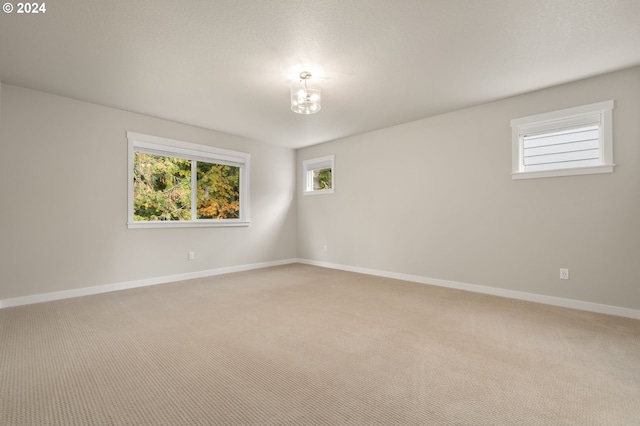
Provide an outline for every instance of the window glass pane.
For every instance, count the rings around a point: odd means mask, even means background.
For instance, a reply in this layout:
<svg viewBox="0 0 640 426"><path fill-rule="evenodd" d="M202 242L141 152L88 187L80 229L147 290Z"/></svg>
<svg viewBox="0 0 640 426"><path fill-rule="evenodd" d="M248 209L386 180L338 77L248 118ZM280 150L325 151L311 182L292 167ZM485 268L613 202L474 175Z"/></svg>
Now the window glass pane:
<svg viewBox="0 0 640 426"><path fill-rule="evenodd" d="M312 171L313 175L313 190L322 190L331 189L332 180L331 178L332 168L326 168L324 169L317 169Z"/></svg>
<svg viewBox="0 0 640 426"><path fill-rule="evenodd" d="M555 132L551 131L533 136L523 135L523 163L525 171L564 169L580 167L595 166L600 165L599 125L569 129Z"/></svg>
<svg viewBox="0 0 640 426"><path fill-rule="evenodd" d="M134 221L161 221L190 220L191 180L191 160L134 152Z"/></svg>
<svg viewBox="0 0 640 426"><path fill-rule="evenodd" d="M240 167L203 162L196 162L197 178L197 219L236 219L240 217L240 199L239 195L240 187Z"/></svg>

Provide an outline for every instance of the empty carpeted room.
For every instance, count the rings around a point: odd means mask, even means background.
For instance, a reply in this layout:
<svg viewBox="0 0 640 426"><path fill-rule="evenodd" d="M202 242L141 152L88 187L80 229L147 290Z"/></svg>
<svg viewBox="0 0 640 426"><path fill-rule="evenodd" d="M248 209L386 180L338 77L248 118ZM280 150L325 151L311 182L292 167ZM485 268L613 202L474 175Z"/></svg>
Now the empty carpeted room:
<svg viewBox="0 0 640 426"><path fill-rule="evenodd" d="M56 0L26 3L8 0L0 14L0 425L640 425L640 24L638 0L272 0Z"/></svg>

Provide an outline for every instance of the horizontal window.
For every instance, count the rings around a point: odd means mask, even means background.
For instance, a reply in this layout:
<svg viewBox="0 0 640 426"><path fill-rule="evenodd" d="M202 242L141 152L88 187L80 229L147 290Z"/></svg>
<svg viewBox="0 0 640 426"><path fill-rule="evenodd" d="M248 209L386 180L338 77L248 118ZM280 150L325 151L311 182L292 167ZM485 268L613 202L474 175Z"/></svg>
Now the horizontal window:
<svg viewBox="0 0 640 426"><path fill-rule="evenodd" d="M245 226L249 224L248 209L248 180L249 154L199 145L168 139L128 132L129 148L129 176L128 227L133 228L203 226Z"/></svg>
<svg viewBox="0 0 640 426"><path fill-rule="evenodd" d="M514 179L613 172L612 131L612 117L613 101L599 103L512 120L513 138L512 144L513 158L512 170Z"/></svg>

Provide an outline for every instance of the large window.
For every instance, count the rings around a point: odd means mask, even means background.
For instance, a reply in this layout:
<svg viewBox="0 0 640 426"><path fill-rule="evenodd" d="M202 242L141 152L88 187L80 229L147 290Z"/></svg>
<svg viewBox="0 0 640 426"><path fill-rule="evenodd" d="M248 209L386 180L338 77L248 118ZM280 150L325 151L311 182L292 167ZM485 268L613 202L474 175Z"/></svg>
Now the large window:
<svg viewBox="0 0 640 426"><path fill-rule="evenodd" d="M612 118L613 100L511 120L512 132L512 178L517 179L600 173L608 173L613 171L613 151Z"/></svg>
<svg viewBox="0 0 640 426"><path fill-rule="evenodd" d="M168 227L187 226L245 226L249 224L248 200L249 154L136 133L128 132L129 160L129 179L128 228Z"/></svg>
<svg viewBox="0 0 640 426"><path fill-rule="evenodd" d="M334 155L324 157L316 158L303 161L304 194L325 194L334 192Z"/></svg>

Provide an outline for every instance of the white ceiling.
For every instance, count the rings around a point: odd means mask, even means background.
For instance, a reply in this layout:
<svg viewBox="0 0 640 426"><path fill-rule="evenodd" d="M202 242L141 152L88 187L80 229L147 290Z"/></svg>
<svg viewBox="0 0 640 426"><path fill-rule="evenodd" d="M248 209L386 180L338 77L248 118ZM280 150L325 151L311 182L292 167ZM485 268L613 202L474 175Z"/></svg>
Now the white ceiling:
<svg viewBox="0 0 640 426"><path fill-rule="evenodd" d="M48 0L46 14L24 15L0 13L0 77L3 82L252 138L286 147L297 148L405 122L602 73L640 64L640 0L187 0ZM323 111L306 117L289 111L290 89L303 69L314 74L308 86L323 89Z"/></svg>

